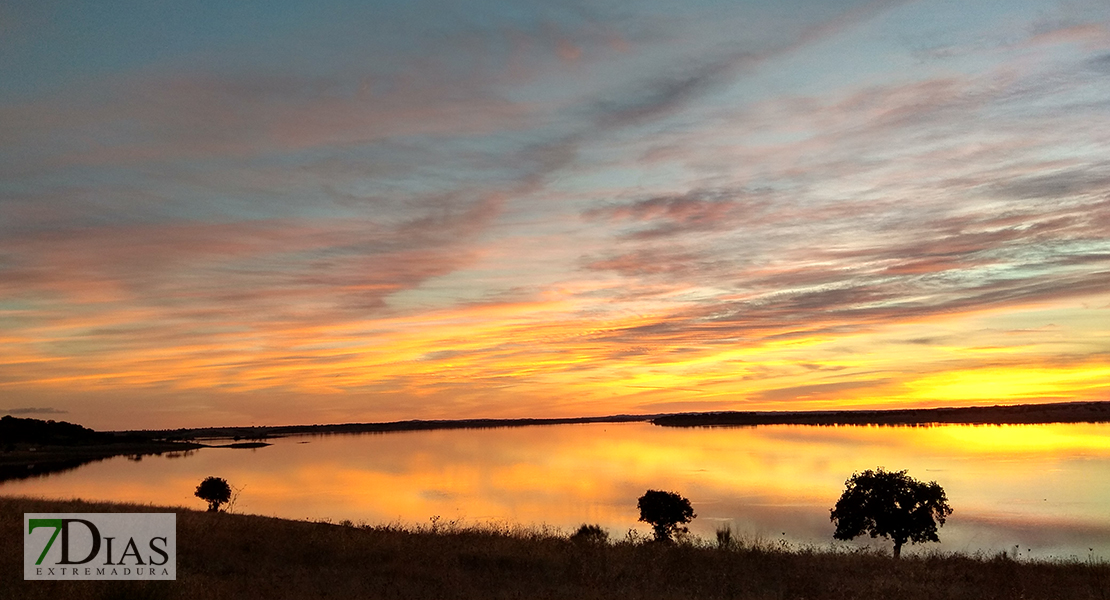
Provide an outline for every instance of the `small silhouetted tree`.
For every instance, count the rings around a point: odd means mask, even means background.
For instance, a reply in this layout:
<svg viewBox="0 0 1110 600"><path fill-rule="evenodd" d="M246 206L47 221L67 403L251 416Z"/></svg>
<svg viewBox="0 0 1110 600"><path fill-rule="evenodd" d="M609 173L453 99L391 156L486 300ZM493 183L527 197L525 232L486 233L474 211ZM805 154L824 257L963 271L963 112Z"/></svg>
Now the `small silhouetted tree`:
<svg viewBox="0 0 1110 600"><path fill-rule="evenodd" d="M689 529L681 525L689 522L696 517L689 500L673 492L649 490L638 500L638 507L640 511L639 521L649 523L653 528L656 540L662 542L671 541L673 536L678 533L686 533Z"/></svg>
<svg viewBox="0 0 1110 600"><path fill-rule="evenodd" d="M583 524L574 534L570 536L570 540L578 544L593 545L602 545L608 543L609 533L597 525Z"/></svg>
<svg viewBox="0 0 1110 600"><path fill-rule="evenodd" d="M880 467L874 471L867 470L862 473L854 473L846 482L846 489L831 511L831 520L836 526L835 539L848 540L867 533L873 538L882 537L892 540L894 558L899 558L903 543L939 542L937 531L952 512L942 487L935 482L924 483L908 476L905 471L887 472Z"/></svg>
<svg viewBox="0 0 1110 600"><path fill-rule="evenodd" d="M227 481L222 478L214 477L210 476L203 480L196 488L194 495L199 498L206 501L209 505L208 512L218 512L221 504L228 502L230 499L232 491Z"/></svg>

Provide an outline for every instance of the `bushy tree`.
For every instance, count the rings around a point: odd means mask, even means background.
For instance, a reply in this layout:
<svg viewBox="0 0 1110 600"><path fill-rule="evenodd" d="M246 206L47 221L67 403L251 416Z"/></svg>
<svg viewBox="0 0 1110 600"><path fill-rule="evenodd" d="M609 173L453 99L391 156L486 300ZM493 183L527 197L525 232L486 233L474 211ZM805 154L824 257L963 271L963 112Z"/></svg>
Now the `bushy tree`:
<svg viewBox="0 0 1110 600"><path fill-rule="evenodd" d="M696 517L689 500L673 492L649 490L638 500L638 507L640 511L639 521L649 523L653 528L656 540L662 542L670 541L675 534L688 532L687 528L681 525L689 522Z"/></svg>
<svg viewBox="0 0 1110 600"><path fill-rule="evenodd" d="M597 525L583 524L569 539L577 544L594 545L602 545L608 543L609 533Z"/></svg>
<svg viewBox="0 0 1110 600"><path fill-rule="evenodd" d="M214 477L210 476L203 480L197 487L194 494L197 497L209 503L208 512L218 512L220 506L230 500L232 490L226 480L222 478Z"/></svg>
<svg viewBox="0 0 1110 600"><path fill-rule="evenodd" d="M906 471L887 472L880 467L874 471L870 470L853 474L846 482L846 489L831 511L831 520L836 526L834 539L849 540L866 533L872 538L885 537L894 542L894 558L899 558L903 543L939 542L937 531L952 512L942 487L935 482L924 483L908 476Z"/></svg>

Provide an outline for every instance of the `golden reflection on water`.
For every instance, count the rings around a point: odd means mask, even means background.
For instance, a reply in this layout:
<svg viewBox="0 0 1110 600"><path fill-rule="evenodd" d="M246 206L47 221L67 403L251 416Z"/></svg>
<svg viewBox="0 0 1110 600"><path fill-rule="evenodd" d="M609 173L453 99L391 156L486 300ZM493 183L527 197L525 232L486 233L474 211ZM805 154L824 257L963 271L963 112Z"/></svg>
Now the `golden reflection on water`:
<svg viewBox="0 0 1110 600"><path fill-rule="evenodd" d="M298 518L427 524L432 516L469 522L497 521L572 529L585 522L602 524L617 538L633 527L646 535L648 528L637 521L636 500L646 489L674 490L691 499L698 516L690 530L709 539L717 527L726 524L742 537L820 544L832 542L828 512L852 472L870 468L907 469L914 478L938 481L945 489L955 512L941 532L943 550L996 551L1020 545L1039 555L1110 555L1110 424L1071 424L1003 426L860 427L769 426L733 428L661 428L645 422L280 438L272 446L256 450L206 449L184 458L148 457L138 463L119 457L48 477L0 484L0 493L127 501L200 508L204 505L191 494L203 476L219 475L240 489L235 511Z"/></svg>

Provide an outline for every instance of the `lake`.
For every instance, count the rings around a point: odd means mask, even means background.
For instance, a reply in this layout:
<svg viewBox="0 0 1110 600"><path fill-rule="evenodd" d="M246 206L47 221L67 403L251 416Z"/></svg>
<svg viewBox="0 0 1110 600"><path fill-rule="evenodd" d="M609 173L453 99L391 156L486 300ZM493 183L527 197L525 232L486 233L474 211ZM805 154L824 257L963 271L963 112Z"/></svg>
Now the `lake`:
<svg viewBox="0 0 1110 600"><path fill-rule="evenodd" d="M1019 557L1110 558L1110 424L894 427L864 426L771 426L720 428L664 428L645 423L555 425L491 429L299 436L272 439L273 446L252 450L209 448L182 455L113 458L44 477L0 483L0 494L133 502L205 508L192 492L204 476L220 476L240 490L233 511L301 519L416 525L461 520L465 523L497 522L573 530L583 523L599 523L619 540L632 528L647 536L651 528L637 521L636 499L648 489L675 491L690 499L698 516L690 526L692 533L711 540L717 528L728 524L736 537L774 543L832 545L829 512L853 472L880 466L942 485L955 512L940 531L941 543L905 547L908 554L933 549L967 552L1020 551Z"/></svg>

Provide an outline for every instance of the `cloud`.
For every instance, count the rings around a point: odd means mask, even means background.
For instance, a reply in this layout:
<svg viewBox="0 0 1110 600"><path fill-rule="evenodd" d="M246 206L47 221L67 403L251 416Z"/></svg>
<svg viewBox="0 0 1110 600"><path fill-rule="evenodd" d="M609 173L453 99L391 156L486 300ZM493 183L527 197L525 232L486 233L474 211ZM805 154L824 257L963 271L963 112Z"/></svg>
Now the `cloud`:
<svg viewBox="0 0 1110 600"><path fill-rule="evenodd" d="M683 69L683 73L670 77L661 78L641 84L635 92L623 92L619 99L599 102L595 108L599 116L596 123L604 128L616 128L643 123L672 113L690 101L728 79L739 65L749 62L750 58L746 56L704 63Z"/></svg>
<svg viewBox="0 0 1110 600"><path fill-rule="evenodd" d="M659 74L621 87L597 101L593 108L595 129L605 130L645 124L673 114L700 98L726 84L731 83L740 75L772 60L841 33L900 3L904 0L874 0L831 14L814 11L809 18L780 29L775 37L762 40L762 44L750 48L744 44L745 36L735 35L717 47L706 47L703 39L683 38L675 53L682 57L675 67L658 69ZM752 32L751 38L763 38L766 32Z"/></svg>
<svg viewBox="0 0 1110 600"><path fill-rule="evenodd" d="M867 222L847 217L812 222L812 236L804 244L782 247L797 238L776 239L777 225L738 230L760 255L730 254L730 239L680 237L664 249L642 239L624 239L632 248L627 253L586 261L586 269L616 272L627 278L654 282L671 290L693 287L721 290L702 303L696 302L650 326L620 331L620 337L637 344L680 337L685 330L691 339L703 339L708 333L726 339L738 335L768 337L793 332L843 331L917 320L931 316L992 309L1101 293L1110 288L1110 264L1106 259L1110 246L1098 231L1110 210L1103 201L1053 205L1000 214L967 212L904 220L897 226L873 213Z"/></svg>
<svg viewBox="0 0 1110 600"><path fill-rule="evenodd" d="M645 248L626 253L600 258L592 258L584 261L585 268L600 271L613 271L623 276L636 277L665 275L669 278L681 279L699 270L713 269L710 257L697 253L672 249L668 250Z"/></svg>
<svg viewBox="0 0 1110 600"><path fill-rule="evenodd" d="M890 384L893 380L889 379L875 379L863 381L851 381L786 387L761 391L756 397L760 400L787 400L804 399L813 396L830 396L834 398L843 396L845 391L874 387L882 387Z"/></svg>
<svg viewBox="0 0 1110 600"><path fill-rule="evenodd" d="M69 411L48 407L24 407L22 408L18 408L0 409L0 413L13 415L38 414L64 414Z"/></svg>
<svg viewBox="0 0 1110 600"><path fill-rule="evenodd" d="M1097 85L1082 74L1085 58L1069 59L1064 68L1049 61L1021 71L1004 64L992 71L843 89L823 97L778 97L716 114L715 128L664 134L654 145L670 149L662 161L688 166L687 189L625 202L604 201L581 212L587 223L611 225L610 246L582 257L583 269L624 277L630 289L655 288L658 297L683 297L681 290L699 290L699 299L679 303L657 323L615 332L613 338L632 344L689 340L766 338L864 330L927 318L1101 294L1109 288L1105 227L1110 215L1104 192L1110 187L1097 133L1088 127L1098 108L1071 102L1074 93L1094 93ZM1041 69L1053 71L1053 84L1044 86ZM1092 150L1068 154L1077 144Z"/></svg>
<svg viewBox="0 0 1110 600"><path fill-rule="evenodd" d="M584 217L590 220L604 219L615 224L622 222L644 223L648 226L629 233L628 238L643 239L681 235L688 233L726 230L742 225L745 220L763 219L770 206L767 202L748 198L736 200L738 194L722 190L694 190L685 194L655 197L624 204L617 204L591 209L584 212Z"/></svg>
<svg viewBox="0 0 1110 600"><path fill-rule="evenodd" d="M430 213L389 226L365 220L280 220L232 223L135 224L0 237L0 295L15 307L8 314L16 321L6 330L0 364L8 365L0 386L48 385L129 385L134 386L297 387L277 372L307 372L349 364L359 354L349 348L367 322L399 311L387 303L391 297L471 264L476 259L477 238L499 212L504 197L495 195L442 199Z"/></svg>
<svg viewBox="0 0 1110 600"><path fill-rule="evenodd" d="M363 93L338 80L318 80L294 77L224 76L209 74L182 74L114 83L111 88L79 98L63 97L22 105L0 107L4 137L31 151L34 158L59 164L114 165L184 158L260 156L264 153L375 142L401 136L469 135L523 126L529 109L456 82L444 82L434 77L403 81L381 92Z"/></svg>
<svg viewBox="0 0 1110 600"><path fill-rule="evenodd" d="M390 226L369 221L280 220L215 223L136 224L8 236L0 242L4 288L8 297L30 297L44 291L61 292L77 302L108 294L102 298L155 303L158 298L180 296L217 303L235 297L264 299L270 294L329 294L335 302L351 296L364 297L359 306L378 305L391 293L413 287L428 278L453 271L471 260L467 246L497 213L503 200L495 194L482 198L442 200L434 212Z"/></svg>
<svg viewBox="0 0 1110 600"><path fill-rule="evenodd" d="M1104 23L1086 22L1058 23L1043 23L1034 28L1034 33L1021 43L1031 46L1037 46L1061 44L1079 44L1090 49L1100 49L1110 45L1110 31Z"/></svg>

